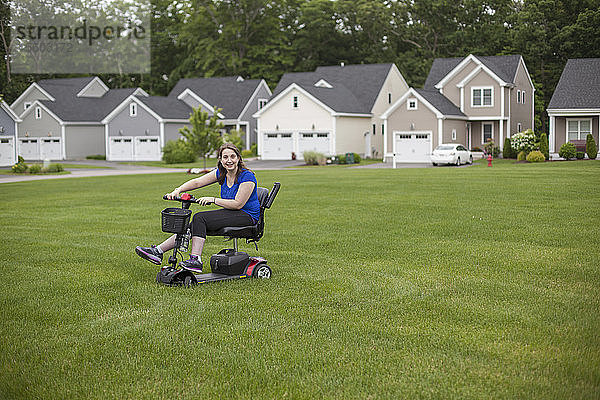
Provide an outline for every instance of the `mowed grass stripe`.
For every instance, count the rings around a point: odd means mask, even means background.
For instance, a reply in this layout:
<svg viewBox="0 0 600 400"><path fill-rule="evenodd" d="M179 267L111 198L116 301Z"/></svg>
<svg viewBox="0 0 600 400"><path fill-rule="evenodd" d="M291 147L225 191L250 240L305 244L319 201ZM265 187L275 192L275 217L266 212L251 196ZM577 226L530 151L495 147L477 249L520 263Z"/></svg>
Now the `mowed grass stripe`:
<svg viewBox="0 0 600 400"><path fill-rule="evenodd" d="M298 170L256 172L261 185L270 188L273 181L282 181L282 189L267 216L266 234L258 246L275 273L271 281L250 280L208 285L189 290L160 287L153 282L157 269L133 254L134 245L155 243L166 237L160 230L160 210L170 205L160 197L190 177L184 174L71 179L1 185L0 202L2 221L0 315L0 397L7 398L413 398L594 398L600 394L599 280L600 162L546 163L538 166L500 161L489 167L378 170L314 168ZM203 261L228 244L219 238L208 238ZM209 195L218 194L216 187L199 190ZM253 255L254 247L241 245Z"/></svg>

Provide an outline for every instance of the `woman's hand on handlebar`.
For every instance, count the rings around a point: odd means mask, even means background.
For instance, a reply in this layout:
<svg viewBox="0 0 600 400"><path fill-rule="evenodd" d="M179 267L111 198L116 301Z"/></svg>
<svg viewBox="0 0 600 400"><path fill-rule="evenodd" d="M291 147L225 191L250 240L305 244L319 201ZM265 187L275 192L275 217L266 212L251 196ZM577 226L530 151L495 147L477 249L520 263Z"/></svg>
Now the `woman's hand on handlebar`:
<svg viewBox="0 0 600 400"><path fill-rule="evenodd" d="M212 204L215 202L215 197L202 197L198 199L197 198L197 203L204 206Z"/></svg>
<svg viewBox="0 0 600 400"><path fill-rule="evenodd" d="M179 189L176 189L170 193L165 194L165 197L170 200L174 200L172 199L179 197L180 191Z"/></svg>

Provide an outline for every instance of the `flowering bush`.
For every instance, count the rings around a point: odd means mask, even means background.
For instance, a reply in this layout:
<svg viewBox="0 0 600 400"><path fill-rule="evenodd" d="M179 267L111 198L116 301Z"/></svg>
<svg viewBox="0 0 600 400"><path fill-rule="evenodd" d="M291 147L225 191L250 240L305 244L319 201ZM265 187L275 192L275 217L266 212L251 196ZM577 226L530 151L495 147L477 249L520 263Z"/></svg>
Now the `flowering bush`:
<svg viewBox="0 0 600 400"><path fill-rule="evenodd" d="M536 137L534 133L530 128L524 132L517 133L511 137L511 145L514 150L518 152L523 151L527 153L535 149L538 145L536 142Z"/></svg>

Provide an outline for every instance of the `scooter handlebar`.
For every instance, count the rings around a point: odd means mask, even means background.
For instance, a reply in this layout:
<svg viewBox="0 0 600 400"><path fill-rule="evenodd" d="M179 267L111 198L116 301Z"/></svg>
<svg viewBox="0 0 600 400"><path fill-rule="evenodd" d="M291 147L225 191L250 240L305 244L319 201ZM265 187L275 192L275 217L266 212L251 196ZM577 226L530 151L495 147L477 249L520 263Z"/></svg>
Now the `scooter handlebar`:
<svg viewBox="0 0 600 400"><path fill-rule="evenodd" d="M191 195L187 193L183 193L181 196L175 197L171 199L169 199L166 194L163 197L164 200L168 200L179 201L183 203L197 203L198 199L195 198Z"/></svg>

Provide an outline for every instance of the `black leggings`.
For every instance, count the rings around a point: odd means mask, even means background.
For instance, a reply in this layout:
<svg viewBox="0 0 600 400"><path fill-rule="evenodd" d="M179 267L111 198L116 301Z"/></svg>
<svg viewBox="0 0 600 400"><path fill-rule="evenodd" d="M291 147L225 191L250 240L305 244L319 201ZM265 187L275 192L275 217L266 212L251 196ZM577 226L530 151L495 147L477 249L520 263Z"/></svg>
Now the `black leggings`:
<svg viewBox="0 0 600 400"><path fill-rule="evenodd" d="M206 231L215 231L224 227L231 226L246 226L255 224L254 220L244 211L240 210L218 209L220 210L215 210L200 212L196 213L193 217L191 228L192 236L198 236L206 239Z"/></svg>

